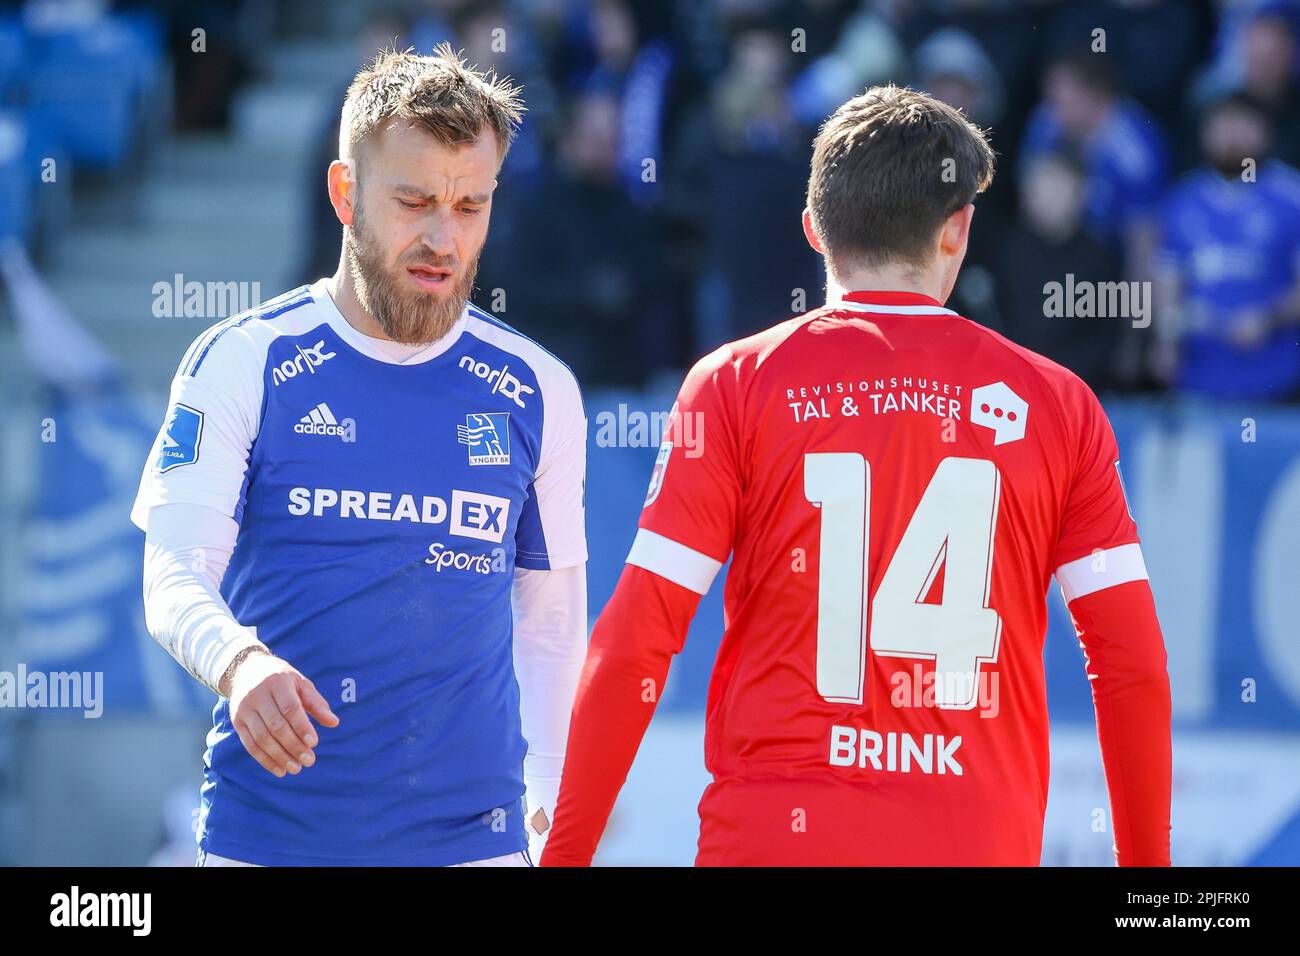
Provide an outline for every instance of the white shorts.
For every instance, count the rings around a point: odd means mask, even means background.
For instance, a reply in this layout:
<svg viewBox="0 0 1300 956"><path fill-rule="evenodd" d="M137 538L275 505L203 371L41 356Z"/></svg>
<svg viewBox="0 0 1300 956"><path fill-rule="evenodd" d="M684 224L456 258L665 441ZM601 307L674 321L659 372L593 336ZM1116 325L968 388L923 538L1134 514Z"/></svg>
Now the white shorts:
<svg viewBox="0 0 1300 956"><path fill-rule="evenodd" d="M521 867L534 865L525 850L516 853L453 865L463 867ZM196 859L195 867L252 867L261 865L236 860L208 853L199 848Z"/></svg>

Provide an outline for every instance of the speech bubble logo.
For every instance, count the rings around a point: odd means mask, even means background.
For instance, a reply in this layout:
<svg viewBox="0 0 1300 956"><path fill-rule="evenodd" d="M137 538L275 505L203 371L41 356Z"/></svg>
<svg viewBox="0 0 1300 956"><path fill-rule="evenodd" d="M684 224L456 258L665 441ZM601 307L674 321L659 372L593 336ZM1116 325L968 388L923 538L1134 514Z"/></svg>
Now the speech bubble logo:
<svg viewBox="0 0 1300 956"><path fill-rule="evenodd" d="M971 422L992 429L995 435L994 446L1022 439L1025 434L1028 410L1028 404L1002 381L976 388L970 393L971 405L968 417Z"/></svg>

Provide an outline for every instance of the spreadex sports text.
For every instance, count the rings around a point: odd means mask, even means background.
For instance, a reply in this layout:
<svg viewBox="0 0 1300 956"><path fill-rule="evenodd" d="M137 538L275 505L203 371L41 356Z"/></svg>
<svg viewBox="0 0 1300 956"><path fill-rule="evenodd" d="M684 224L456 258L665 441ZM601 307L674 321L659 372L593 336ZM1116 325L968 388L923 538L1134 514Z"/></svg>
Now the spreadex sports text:
<svg viewBox="0 0 1300 956"><path fill-rule="evenodd" d="M422 524L440 524L450 519L450 534L498 543L503 540L508 522L510 505L509 499L484 493L452 489L449 504L444 497L384 491L318 488L300 487L291 488L288 494L288 510L291 515L390 521L406 521Z"/></svg>

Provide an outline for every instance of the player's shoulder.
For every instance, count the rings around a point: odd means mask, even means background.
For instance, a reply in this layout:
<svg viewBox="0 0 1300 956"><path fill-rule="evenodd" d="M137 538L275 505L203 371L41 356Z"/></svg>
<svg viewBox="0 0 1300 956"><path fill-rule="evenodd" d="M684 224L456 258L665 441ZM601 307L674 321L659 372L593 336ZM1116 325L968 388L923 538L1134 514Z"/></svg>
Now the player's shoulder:
<svg viewBox="0 0 1300 956"><path fill-rule="evenodd" d="M1072 370L1050 358L1014 341L997 331L960 315L958 320L977 338L983 340L985 347L1003 355L1006 362L1021 366L1029 376L1040 381L1047 387L1087 388L1086 383Z"/></svg>
<svg viewBox="0 0 1300 956"><path fill-rule="evenodd" d="M1002 382L1014 390L1025 389L1025 398L1033 397L1057 406L1068 425L1077 425L1090 419L1101 411L1100 403L1091 387L1073 370L1010 339L998 332L961 316L960 320L981 342L980 347L971 351L972 361L985 378Z"/></svg>
<svg viewBox="0 0 1300 956"><path fill-rule="evenodd" d="M786 346L798 332L814 320L825 309L819 309L787 319L751 335L725 343L699 359L688 374L687 379L716 379L721 373L740 381L753 374Z"/></svg>
<svg viewBox="0 0 1300 956"><path fill-rule="evenodd" d="M567 363L529 336L487 311L468 302L465 332L474 338L526 365L532 372L542 392L544 401L558 399L565 402L574 402L581 409L581 390L577 377Z"/></svg>
<svg viewBox="0 0 1300 956"><path fill-rule="evenodd" d="M273 340L280 335L301 333L328 321L320 310L319 296L323 293L319 287L303 285L215 323L198 335L187 350L178 368L178 375L195 377L205 368L210 370L232 366L260 366Z"/></svg>

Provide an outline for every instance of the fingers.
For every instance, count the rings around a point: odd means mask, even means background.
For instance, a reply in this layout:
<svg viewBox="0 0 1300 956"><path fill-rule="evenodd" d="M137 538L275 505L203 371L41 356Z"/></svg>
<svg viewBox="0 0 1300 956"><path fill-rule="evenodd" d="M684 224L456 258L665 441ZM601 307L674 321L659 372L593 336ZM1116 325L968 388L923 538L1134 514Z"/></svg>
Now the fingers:
<svg viewBox="0 0 1300 956"><path fill-rule="evenodd" d="M277 681L271 684L271 693L274 703L285 722L282 732L277 732L268 720L268 726L286 749L304 766L311 766L316 762L312 748L317 744L317 737L300 697L297 682L293 679L286 681Z"/></svg>
<svg viewBox="0 0 1300 956"><path fill-rule="evenodd" d="M306 711L314 717L323 725L329 727L336 727L339 723L339 719L330 709L327 701L317 690L309 679L299 676L299 692Z"/></svg>
<svg viewBox="0 0 1300 956"><path fill-rule="evenodd" d="M244 720L234 721L235 730L247 752L266 770L277 777L283 777L287 771L259 746L252 731Z"/></svg>
<svg viewBox="0 0 1300 956"><path fill-rule="evenodd" d="M269 727L260 710L247 716L248 730L257 744L281 770L295 775L303 769L297 758L288 751Z"/></svg>
<svg viewBox="0 0 1300 956"><path fill-rule="evenodd" d="M310 681L285 664L283 669L264 678L252 689L233 702L232 721L244 747L264 769L281 778L287 773L295 775L316 763L314 749L318 743L318 733L310 718L314 716L323 726L336 727L340 721Z"/></svg>
<svg viewBox="0 0 1300 956"><path fill-rule="evenodd" d="M281 711L273 689L268 686L267 693L257 696L255 711L265 730L266 739L253 734L259 745L291 773L295 774L301 771L301 759L307 745L297 737L288 719ZM250 727L254 723L250 715Z"/></svg>

